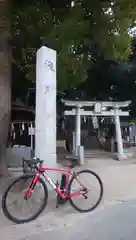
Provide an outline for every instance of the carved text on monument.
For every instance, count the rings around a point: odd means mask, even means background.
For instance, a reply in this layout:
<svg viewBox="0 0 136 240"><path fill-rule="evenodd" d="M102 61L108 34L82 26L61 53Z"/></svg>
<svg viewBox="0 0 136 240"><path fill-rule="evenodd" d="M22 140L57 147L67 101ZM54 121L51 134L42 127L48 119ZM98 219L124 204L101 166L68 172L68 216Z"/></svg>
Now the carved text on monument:
<svg viewBox="0 0 136 240"><path fill-rule="evenodd" d="M55 72L55 68L53 62L49 60L45 60L44 65L45 67L54 72Z"/></svg>

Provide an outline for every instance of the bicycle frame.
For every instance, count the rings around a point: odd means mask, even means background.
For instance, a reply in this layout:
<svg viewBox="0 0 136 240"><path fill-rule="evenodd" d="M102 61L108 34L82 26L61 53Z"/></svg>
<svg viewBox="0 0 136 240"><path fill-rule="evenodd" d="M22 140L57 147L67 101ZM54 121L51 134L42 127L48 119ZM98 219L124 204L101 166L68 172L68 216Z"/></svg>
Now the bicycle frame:
<svg viewBox="0 0 136 240"><path fill-rule="evenodd" d="M74 196L80 196L81 194L81 192L77 192L71 193L69 196L67 192L68 189L69 181L71 174L73 177L74 173L72 173L70 168L65 169L61 168L62 169L56 168L42 167L42 166L38 168L37 169L36 175L33 179L32 182L28 188L27 192L26 193L27 200L30 197L33 189L40 177L42 175L51 186L58 195L60 195L61 198L66 200L73 197ZM64 190L64 192L62 192L62 191L49 176L47 172L47 171L64 172L66 173L66 184Z"/></svg>

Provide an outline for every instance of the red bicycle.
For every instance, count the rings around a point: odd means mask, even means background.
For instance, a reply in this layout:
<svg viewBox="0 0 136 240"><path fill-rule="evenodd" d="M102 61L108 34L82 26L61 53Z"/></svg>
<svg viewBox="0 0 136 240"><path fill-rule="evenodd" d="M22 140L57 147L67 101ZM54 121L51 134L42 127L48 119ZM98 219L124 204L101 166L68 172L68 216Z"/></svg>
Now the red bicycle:
<svg viewBox="0 0 136 240"><path fill-rule="evenodd" d="M79 171L74 173L71 169L75 167L75 163L71 164L67 169L51 168L41 166L44 162L36 158L31 160L24 160L23 158L23 163L27 164L28 167L35 171L21 176L16 179L9 185L4 194L2 198L2 208L4 213L7 218L13 222L18 224L25 223L29 222L37 218L43 211L47 204L48 194L48 190L44 178L48 182L57 194L57 200L58 197L64 201L69 201L73 208L78 211L82 213L89 212L95 209L99 204L103 196L103 185L101 180L99 176L94 172L88 169ZM63 172L63 176L66 181L61 181L61 184L56 183L48 176L48 171L52 171ZM94 179L97 183L98 188L97 191L98 195L95 200L92 192L94 185ZM38 193L35 198L36 202L32 201L32 198L35 193L38 189ZM21 212L21 219L18 215L17 211L20 205L21 209L19 213ZM16 209L14 215L12 210L10 208L12 204ZM26 215L25 210L28 210L30 216L26 217ZM86 184L91 184L92 182L93 187L89 188ZM91 198L88 204L89 194L91 192ZM38 201L38 210L36 210L36 204ZM11 202L12 203L8 204L8 197ZM91 200L94 200L94 204L91 203ZM89 176L89 179L86 180L84 179ZM24 206L27 202L28 207ZM91 175L93 178L92 180L90 179ZM40 204L39 202L41 197L42 197ZM21 197L21 192L23 194ZM80 179L82 176L82 180ZM19 200L19 202L16 201ZM81 204L81 206L78 205ZM42 196L43 192L43 197Z"/></svg>

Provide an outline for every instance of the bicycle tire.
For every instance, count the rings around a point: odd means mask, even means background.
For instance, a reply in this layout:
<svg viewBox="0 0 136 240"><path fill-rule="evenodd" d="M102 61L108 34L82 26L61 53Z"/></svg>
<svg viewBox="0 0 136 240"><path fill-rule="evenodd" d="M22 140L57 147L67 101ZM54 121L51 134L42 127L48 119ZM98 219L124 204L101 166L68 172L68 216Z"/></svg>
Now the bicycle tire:
<svg viewBox="0 0 136 240"><path fill-rule="evenodd" d="M85 210L86 209L81 209L78 207L76 205L73 201L72 198L69 198L69 201L72 207L77 211L81 213L85 213L93 211L100 203L103 197L104 190L103 185L103 184L100 178L96 173L92 171L87 169L88 170L83 170L76 172L76 176L77 176L83 173L89 173L95 177L96 177L97 181L98 181L100 188L100 193L98 199L94 205L90 208ZM71 191L71 186L74 180L75 180L75 176L73 176L70 181L69 183L68 190L68 195L70 195Z"/></svg>
<svg viewBox="0 0 136 240"><path fill-rule="evenodd" d="M20 224L27 223L34 220L42 213L45 208L47 204L48 196L48 190L46 185L44 181L43 181L40 177L38 181L42 184L44 191L44 197L43 202L40 207L40 208L35 214L28 218L20 219L17 218L12 215L8 210L7 206L6 201L8 194L13 186L15 184L20 181L24 179L24 180L28 180L30 178L35 177L35 174L30 174L28 175L24 175L15 179L8 187L3 195L2 200L2 209L5 216L11 221L17 224Z"/></svg>

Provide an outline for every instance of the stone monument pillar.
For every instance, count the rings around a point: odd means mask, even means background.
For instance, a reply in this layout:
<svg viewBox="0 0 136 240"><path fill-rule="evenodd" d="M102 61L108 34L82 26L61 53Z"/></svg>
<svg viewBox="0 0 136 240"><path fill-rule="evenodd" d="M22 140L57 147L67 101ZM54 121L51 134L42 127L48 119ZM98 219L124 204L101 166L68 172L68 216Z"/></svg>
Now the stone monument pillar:
<svg viewBox="0 0 136 240"><path fill-rule="evenodd" d="M36 124L35 131L35 156L39 158L44 161L44 166L52 167L56 167L56 51L53 50L44 46L37 51L36 62L36 111L35 126Z"/></svg>

